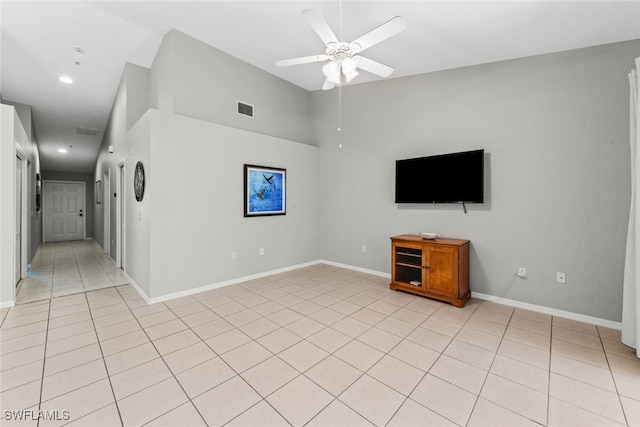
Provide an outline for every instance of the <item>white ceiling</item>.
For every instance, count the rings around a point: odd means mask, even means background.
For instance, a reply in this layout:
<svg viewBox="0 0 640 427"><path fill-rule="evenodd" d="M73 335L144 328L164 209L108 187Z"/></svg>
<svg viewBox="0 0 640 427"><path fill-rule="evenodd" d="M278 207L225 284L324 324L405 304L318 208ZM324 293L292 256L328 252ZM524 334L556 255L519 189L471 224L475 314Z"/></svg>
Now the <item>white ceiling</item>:
<svg viewBox="0 0 640 427"><path fill-rule="evenodd" d="M640 39L640 1L444 1L374 1L342 0L343 31L339 36L339 1L137 1L5 1L0 2L1 57L0 92L3 99L32 105L43 169L76 172L92 171L125 61L149 68L164 34L174 28L310 91L320 89L324 80L319 63L284 68L274 66L276 60L324 53L324 46L300 13L307 8L319 9L341 41L352 41L396 15L404 16L408 26L406 31L366 51L363 55L396 68L391 78L635 39ZM76 126L100 129L99 137L76 134ZM352 84L381 79L362 71ZM62 73L75 79L71 86L57 80ZM56 149L73 145L68 154L60 155ZM74 47L81 47L86 53L75 52Z"/></svg>

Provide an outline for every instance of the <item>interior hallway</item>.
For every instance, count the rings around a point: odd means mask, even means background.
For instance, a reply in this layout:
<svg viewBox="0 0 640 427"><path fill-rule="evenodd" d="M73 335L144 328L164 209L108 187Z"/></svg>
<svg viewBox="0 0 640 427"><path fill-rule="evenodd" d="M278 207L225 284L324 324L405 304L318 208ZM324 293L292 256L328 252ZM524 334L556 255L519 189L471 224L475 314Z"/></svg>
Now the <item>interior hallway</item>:
<svg viewBox="0 0 640 427"><path fill-rule="evenodd" d="M100 289L127 283L122 269L118 268L108 255L104 253L101 247L94 240L83 240L51 243L43 243L38 250L28 271L28 277L18 284L18 292L16 298L16 304L20 304L88 291Z"/></svg>

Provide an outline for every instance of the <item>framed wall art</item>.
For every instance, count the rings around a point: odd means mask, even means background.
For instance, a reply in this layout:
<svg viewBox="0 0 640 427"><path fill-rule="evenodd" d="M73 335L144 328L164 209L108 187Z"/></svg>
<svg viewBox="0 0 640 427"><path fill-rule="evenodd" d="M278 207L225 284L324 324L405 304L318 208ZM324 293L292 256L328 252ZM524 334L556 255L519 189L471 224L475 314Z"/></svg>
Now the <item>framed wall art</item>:
<svg viewBox="0 0 640 427"><path fill-rule="evenodd" d="M281 215L286 215L286 169L276 168L244 164L244 217L260 216Z"/></svg>

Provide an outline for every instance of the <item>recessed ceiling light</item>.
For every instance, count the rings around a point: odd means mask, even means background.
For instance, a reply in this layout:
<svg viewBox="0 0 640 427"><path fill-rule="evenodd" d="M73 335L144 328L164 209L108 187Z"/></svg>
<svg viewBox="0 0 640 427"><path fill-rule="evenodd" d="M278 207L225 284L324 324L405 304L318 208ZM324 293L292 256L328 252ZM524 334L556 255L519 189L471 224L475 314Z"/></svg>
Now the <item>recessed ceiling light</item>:
<svg viewBox="0 0 640 427"><path fill-rule="evenodd" d="M59 80L64 83L69 84L73 83L73 81L69 76L63 75L59 77Z"/></svg>
<svg viewBox="0 0 640 427"><path fill-rule="evenodd" d="M57 150L59 153L67 153L67 150L63 148L61 148Z"/></svg>

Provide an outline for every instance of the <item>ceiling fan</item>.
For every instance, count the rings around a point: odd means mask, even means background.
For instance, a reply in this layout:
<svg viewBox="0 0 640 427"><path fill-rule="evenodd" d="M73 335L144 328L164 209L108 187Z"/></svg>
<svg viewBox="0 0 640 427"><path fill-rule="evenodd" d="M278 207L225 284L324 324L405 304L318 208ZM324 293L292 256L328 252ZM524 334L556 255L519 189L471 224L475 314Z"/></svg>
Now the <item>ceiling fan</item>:
<svg viewBox="0 0 640 427"><path fill-rule="evenodd" d="M350 43L339 41L320 12L313 9L306 9L302 13L310 25L326 45L326 49L324 54L296 58L276 61L277 66L282 67L317 62L329 61L322 68L325 79L323 90L329 90L343 82L349 82L358 75L358 69L364 70L382 77L388 77L393 72L393 68L386 65L359 55L363 51L405 30L407 26L405 20L398 15Z"/></svg>

